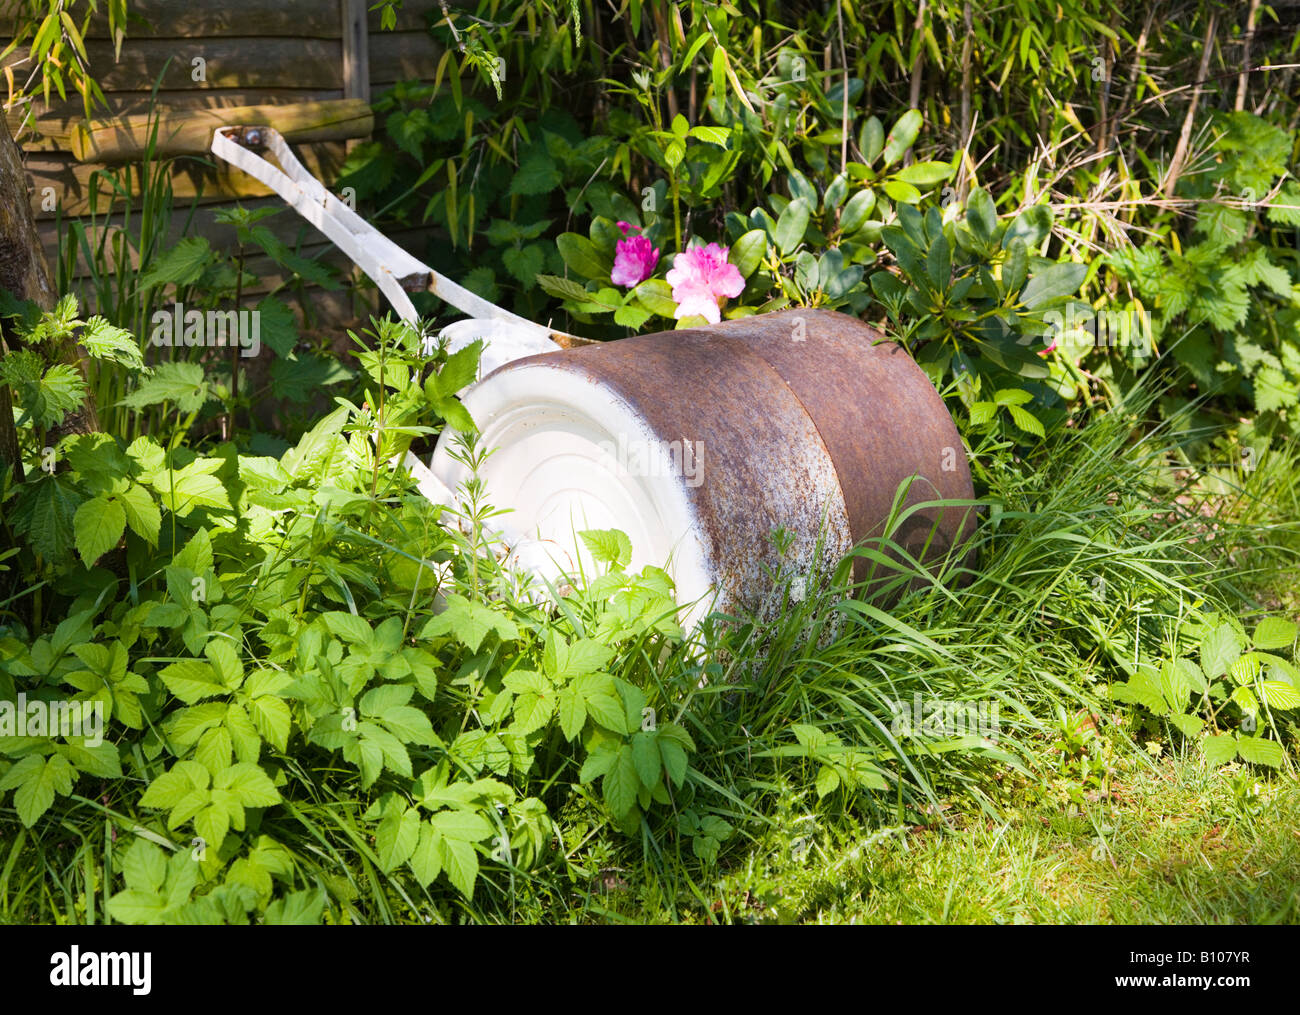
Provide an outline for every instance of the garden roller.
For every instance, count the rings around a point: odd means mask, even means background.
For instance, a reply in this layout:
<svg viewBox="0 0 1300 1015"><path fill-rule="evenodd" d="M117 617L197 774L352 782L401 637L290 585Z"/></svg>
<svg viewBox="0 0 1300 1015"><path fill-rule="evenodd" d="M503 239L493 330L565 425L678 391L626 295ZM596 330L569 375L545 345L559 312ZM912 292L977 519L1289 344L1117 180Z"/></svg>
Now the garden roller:
<svg viewBox="0 0 1300 1015"><path fill-rule="evenodd" d="M512 314L443 277L378 232L303 168L281 136L270 127L224 127L213 137L212 152L270 187L342 250L371 278L403 319L417 323L409 291L428 291L470 316L442 330L451 350L484 339L480 378L459 394L490 453L477 468L490 504L507 512L499 534L512 565L557 587L572 573L596 573L582 531L618 529L630 537L632 571L649 564L669 571L689 627L714 610L771 616L773 575L788 575L796 591L809 575L823 575L856 546L888 534L895 547L924 563L946 555L963 542L974 525L972 484L963 443L940 396L907 351L855 317L827 310L789 310L603 343L588 342ZM428 499L456 511L469 470L445 430L427 466L409 454L405 464ZM855 560L855 578L868 574L869 556ZM274 155L278 169L256 151Z"/></svg>

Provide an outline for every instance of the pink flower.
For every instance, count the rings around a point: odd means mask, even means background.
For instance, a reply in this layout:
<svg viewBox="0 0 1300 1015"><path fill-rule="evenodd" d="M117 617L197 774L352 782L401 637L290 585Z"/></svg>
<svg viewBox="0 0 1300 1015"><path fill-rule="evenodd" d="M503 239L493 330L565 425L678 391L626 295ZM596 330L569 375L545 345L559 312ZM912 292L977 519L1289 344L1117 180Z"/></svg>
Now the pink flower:
<svg viewBox="0 0 1300 1015"><path fill-rule="evenodd" d="M698 315L715 324L720 322L720 301L739 296L744 288L745 282L737 267L727 261L729 249L713 242L703 246L690 248L676 256L673 267L666 275L666 279L673 288L671 297L679 304L674 315L676 319Z"/></svg>
<svg viewBox="0 0 1300 1015"><path fill-rule="evenodd" d="M632 236L617 242L615 262L611 276L612 282L617 285L631 288L650 277L659 261L660 251L652 246L650 240L642 236Z"/></svg>
<svg viewBox="0 0 1300 1015"><path fill-rule="evenodd" d="M623 220L619 220L616 224L624 236L628 235L629 231L633 231L640 232L640 227Z"/></svg>

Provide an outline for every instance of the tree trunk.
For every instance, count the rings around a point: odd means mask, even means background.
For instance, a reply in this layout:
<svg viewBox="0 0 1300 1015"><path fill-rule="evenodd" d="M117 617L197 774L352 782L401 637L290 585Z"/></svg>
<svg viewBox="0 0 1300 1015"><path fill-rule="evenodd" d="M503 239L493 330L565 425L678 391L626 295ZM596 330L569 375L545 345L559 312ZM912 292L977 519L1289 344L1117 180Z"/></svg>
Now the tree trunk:
<svg viewBox="0 0 1300 1015"><path fill-rule="evenodd" d="M4 119L0 115L0 286L19 300L29 300L44 309L54 306L56 295L32 214L21 154ZM14 421L10 391L6 385L0 385L0 462L14 466L16 478L21 480L23 473ZM63 434L91 432L99 429L92 398L85 406L68 414L60 426L49 434L53 442ZM49 361L76 364L82 370L80 353L75 340L69 339L59 348L46 351ZM0 357L16 346L17 338L0 318Z"/></svg>

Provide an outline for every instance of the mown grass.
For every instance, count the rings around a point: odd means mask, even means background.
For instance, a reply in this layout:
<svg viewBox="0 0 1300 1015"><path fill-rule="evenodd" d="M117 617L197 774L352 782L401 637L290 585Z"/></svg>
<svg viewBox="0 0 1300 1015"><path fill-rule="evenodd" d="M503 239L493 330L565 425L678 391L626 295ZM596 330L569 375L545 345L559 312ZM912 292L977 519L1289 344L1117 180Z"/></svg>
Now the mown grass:
<svg viewBox="0 0 1300 1015"><path fill-rule="evenodd" d="M1111 786L1111 795L1077 806L1063 802L1054 785L1023 787L1008 799L1000 816L958 815L937 828L907 827L878 830L829 827L816 834L812 846L791 852L788 842L773 838L754 850L750 863L714 884L715 901L697 918L746 922L1067 924L1072 923L1165 924L1300 923L1300 790L1292 779L1266 780L1251 772L1207 772L1199 762L1179 757L1154 766L1139 764Z"/></svg>

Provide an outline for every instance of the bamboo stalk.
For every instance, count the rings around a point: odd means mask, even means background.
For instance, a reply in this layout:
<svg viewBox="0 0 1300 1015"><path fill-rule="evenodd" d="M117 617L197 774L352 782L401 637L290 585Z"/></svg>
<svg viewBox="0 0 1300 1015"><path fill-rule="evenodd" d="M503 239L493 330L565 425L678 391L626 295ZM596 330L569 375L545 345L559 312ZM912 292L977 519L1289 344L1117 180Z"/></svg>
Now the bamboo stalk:
<svg viewBox="0 0 1300 1015"><path fill-rule="evenodd" d="M1261 0L1252 0L1247 15L1243 47L1242 66L1238 79L1238 87L1234 107L1235 111L1244 111L1249 78L1252 43L1256 29L1256 19Z"/></svg>
<svg viewBox="0 0 1300 1015"><path fill-rule="evenodd" d="M1167 197L1172 196L1174 188L1182 171L1186 158L1195 117L1199 107L1200 100L1207 75L1217 19L1217 12L1211 11L1203 41L1203 49L1196 81L1184 120L1177 145L1162 186L1163 193Z"/></svg>
<svg viewBox="0 0 1300 1015"><path fill-rule="evenodd" d="M925 48L923 39L915 63L912 69L909 91L909 109L919 109ZM918 33L923 31L928 4L927 0L921 0L914 24L914 31Z"/></svg>

